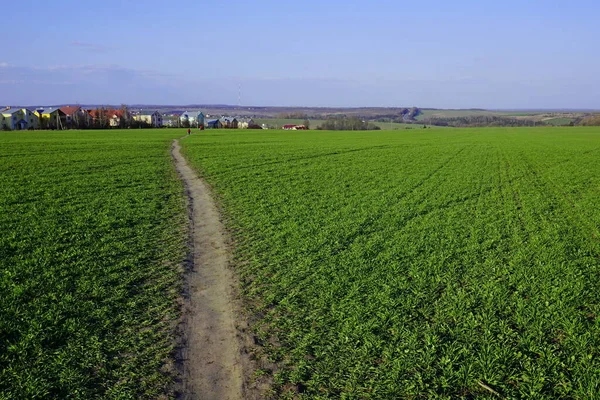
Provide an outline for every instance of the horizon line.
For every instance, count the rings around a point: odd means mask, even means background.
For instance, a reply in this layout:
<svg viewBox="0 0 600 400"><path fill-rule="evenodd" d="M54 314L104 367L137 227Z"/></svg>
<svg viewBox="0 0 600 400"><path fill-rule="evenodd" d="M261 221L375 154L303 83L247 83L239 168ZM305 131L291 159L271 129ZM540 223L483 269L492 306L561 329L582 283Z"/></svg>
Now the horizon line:
<svg viewBox="0 0 600 400"><path fill-rule="evenodd" d="M505 112L512 111L518 111L523 112L527 111L538 112L562 112L566 111L571 112L591 112L595 111L600 112L600 108L573 108L569 107L559 108L554 107L552 108L487 108L478 107L458 108L421 107L417 106L305 106L271 106L249 105L217 104L204 104L200 103L196 104L184 104L180 105L176 104L130 103L132 104L118 103L60 103L46 106L44 107L52 107L71 106L75 105L82 106L94 106L98 107L107 106L114 106L119 107L123 105L136 108L153 107L184 108L217 108L222 107L226 108L239 109L257 108L258 109L340 109L349 110L372 109L384 109L417 108L423 110L462 111L501 111ZM39 105L29 105L25 106L19 105L7 105L4 107L17 108L28 108L43 107Z"/></svg>

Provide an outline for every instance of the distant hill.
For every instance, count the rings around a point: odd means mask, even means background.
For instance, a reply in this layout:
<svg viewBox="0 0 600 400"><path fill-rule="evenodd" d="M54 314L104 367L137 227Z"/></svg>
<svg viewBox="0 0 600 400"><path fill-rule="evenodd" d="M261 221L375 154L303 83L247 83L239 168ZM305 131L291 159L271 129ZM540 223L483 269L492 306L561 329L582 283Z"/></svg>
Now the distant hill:
<svg viewBox="0 0 600 400"><path fill-rule="evenodd" d="M434 124L443 120L461 118L494 117L498 120L504 118L513 118L519 120L528 120L542 124L563 125L576 124L588 117L593 116L598 110L582 109L543 109L491 110L479 108L459 109L442 109L426 107L314 107L304 106L300 107L278 106L245 106L221 104L199 104L177 105L151 104L132 104L127 106L132 110L149 109L155 109L165 113L179 113L185 110L201 110L206 114L212 116L228 115L232 116L249 117L256 119L301 120L306 119L322 121L333 116L339 116L356 117L361 119L378 123L391 123L402 124L411 123ZM83 104L82 107L92 109L100 107L115 108L120 108L122 104ZM51 105L45 104L26 107L33 109ZM60 104L54 106L73 105L71 104Z"/></svg>

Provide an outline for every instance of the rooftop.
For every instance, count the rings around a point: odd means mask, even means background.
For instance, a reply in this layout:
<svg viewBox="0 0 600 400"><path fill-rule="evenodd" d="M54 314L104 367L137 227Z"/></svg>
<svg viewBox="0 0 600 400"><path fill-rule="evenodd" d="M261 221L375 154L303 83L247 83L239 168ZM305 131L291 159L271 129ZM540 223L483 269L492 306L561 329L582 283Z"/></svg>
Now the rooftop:
<svg viewBox="0 0 600 400"><path fill-rule="evenodd" d="M193 118L198 118L198 117L200 114L205 115L201 112L203 111L186 111L181 114L182 117Z"/></svg>
<svg viewBox="0 0 600 400"><path fill-rule="evenodd" d="M60 108L58 107L45 107L43 108L38 108L40 109L36 110L42 114L50 114L56 111L58 111L62 112Z"/></svg>
<svg viewBox="0 0 600 400"><path fill-rule="evenodd" d="M68 115L72 115L73 114L81 109L81 107L77 106L65 106L60 108L61 111Z"/></svg>

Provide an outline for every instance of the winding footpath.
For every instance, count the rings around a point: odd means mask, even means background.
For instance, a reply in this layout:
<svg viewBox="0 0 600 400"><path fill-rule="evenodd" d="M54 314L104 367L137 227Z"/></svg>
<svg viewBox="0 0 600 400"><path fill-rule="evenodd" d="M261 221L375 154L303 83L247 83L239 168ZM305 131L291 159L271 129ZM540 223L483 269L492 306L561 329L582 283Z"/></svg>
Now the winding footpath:
<svg viewBox="0 0 600 400"><path fill-rule="evenodd" d="M223 400L243 400L243 371L240 355L240 347L236 333L233 287L235 281L233 274L228 267L229 255L225 231L220 219L218 210L211 196L210 189L196 174L182 155L179 141L174 139L171 150L177 171L185 185L189 208L191 259L186 272L186 289L183 319L184 333L184 344L181 355L183 366L182 399Z"/></svg>

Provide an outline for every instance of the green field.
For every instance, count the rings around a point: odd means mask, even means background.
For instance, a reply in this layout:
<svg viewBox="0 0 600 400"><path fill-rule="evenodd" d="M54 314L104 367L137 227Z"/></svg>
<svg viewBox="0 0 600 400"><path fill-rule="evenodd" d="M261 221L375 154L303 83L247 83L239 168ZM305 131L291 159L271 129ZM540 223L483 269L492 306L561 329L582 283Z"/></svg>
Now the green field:
<svg viewBox="0 0 600 400"><path fill-rule="evenodd" d="M170 141L182 132L161 130L157 131L63 132L0 132L0 293L0 399L154 399L172 393L174 326L179 314L181 264L185 254L185 205L182 186L177 178L170 155Z"/></svg>
<svg viewBox="0 0 600 400"><path fill-rule="evenodd" d="M381 132L227 132L209 131L182 141L185 154L214 188L236 242L236 267L242 279L243 294L255 319L257 352L280 365L277 369L260 371L257 375L273 375L275 399L296 396L309 399L426 398L496 398L492 390L504 398L594 398L600 391L600 129L592 128L494 129L496 128Z"/></svg>
<svg viewBox="0 0 600 400"><path fill-rule="evenodd" d="M257 379L273 378L272 398L497 398L551 398L594 398L600 390L600 128L546 128L428 129L360 132L209 130L181 140L185 155L214 189L235 243L234 259L255 336L256 355L277 365L256 372ZM177 130L145 130L0 133L0 399L143 399L168 398L173 395L175 326L180 311L181 277L187 242L185 199L169 153L170 141L184 133Z"/></svg>

